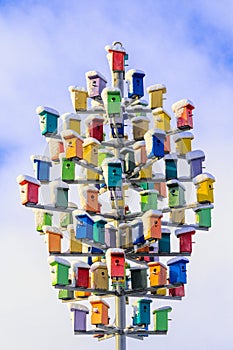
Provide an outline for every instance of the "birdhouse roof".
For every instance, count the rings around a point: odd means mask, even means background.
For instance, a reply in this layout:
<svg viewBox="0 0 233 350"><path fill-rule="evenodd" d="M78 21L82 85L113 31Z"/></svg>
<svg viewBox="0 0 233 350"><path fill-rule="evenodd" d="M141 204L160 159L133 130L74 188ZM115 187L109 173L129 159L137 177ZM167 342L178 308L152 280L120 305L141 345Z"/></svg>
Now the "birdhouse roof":
<svg viewBox="0 0 233 350"><path fill-rule="evenodd" d="M83 141L83 139L78 133L73 130L69 129L65 130L64 129L61 133L61 137L65 139L76 138L81 139L79 140Z"/></svg>
<svg viewBox="0 0 233 350"><path fill-rule="evenodd" d="M69 261L65 259L55 256L50 256L48 259L48 263L51 265L55 263L57 263L70 267L71 265Z"/></svg>
<svg viewBox="0 0 233 350"><path fill-rule="evenodd" d="M121 90L119 88L115 87L105 87L102 91L101 96L104 102L105 99L106 101L109 92L112 93L112 92L116 93L116 94L121 96Z"/></svg>
<svg viewBox="0 0 233 350"><path fill-rule="evenodd" d="M105 118L103 116L97 115L89 115L89 116L84 119L86 120L84 120L86 125L88 125L91 121L95 120L102 121L104 122Z"/></svg>
<svg viewBox="0 0 233 350"><path fill-rule="evenodd" d="M85 306L81 304L71 303L69 306L70 310L74 309L75 310L83 311L87 313L89 313L89 309Z"/></svg>
<svg viewBox="0 0 233 350"><path fill-rule="evenodd" d="M90 270L92 272L99 268L106 268L107 270L107 265L105 263L101 262L96 262L92 264Z"/></svg>
<svg viewBox="0 0 233 350"><path fill-rule="evenodd" d="M43 227L42 225L43 232L46 233L51 233L59 235L62 237L63 237L63 235L59 228L55 226L44 225Z"/></svg>
<svg viewBox="0 0 233 350"><path fill-rule="evenodd" d="M187 132L181 132L178 134L174 135L174 141L176 142L182 139L194 139L194 135L190 132L186 131Z"/></svg>
<svg viewBox="0 0 233 350"><path fill-rule="evenodd" d="M176 153L169 153L171 154L167 154L164 156L164 160L177 160L178 158Z"/></svg>
<svg viewBox="0 0 233 350"><path fill-rule="evenodd" d="M89 137L85 139L84 138L83 147L85 147L92 144L99 145L100 145L100 142L96 139L92 137Z"/></svg>
<svg viewBox="0 0 233 350"><path fill-rule="evenodd" d="M92 219L95 221L93 222L97 222L101 221L107 223L108 222L104 217L100 215L95 215L97 216L93 216Z"/></svg>
<svg viewBox="0 0 233 350"><path fill-rule="evenodd" d="M144 116L136 116L137 117L133 117L131 120L132 123L139 123L143 121L149 123L150 121L150 120L148 117Z"/></svg>
<svg viewBox="0 0 233 350"><path fill-rule="evenodd" d="M97 297L96 298L90 297L89 300L92 305L100 303L103 304L108 308L110 308L109 304L104 300Z"/></svg>
<svg viewBox="0 0 233 350"><path fill-rule="evenodd" d="M100 78L106 82L107 84L107 80L100 72L93 70L91 71L89 71L85 73L86 79L94 79L99 77Z"/></svg>
<svg viewBox="0 0 233 350"><path fill-rule="evenodd" d="M151 267L155 266L159 266L158 265L163 267L163 268L167 269L166 265L165 265L162 263L158 261L153 261L155 262L149 262L148 264L149 268L151 265Z"/></svg>
<svg viewBox="0 0 233 350"><path fill-rule="evenodd" d="M50 163L51 163L52 165L51 160L49 157L40 155L31 155L30 158L33 163L36 159L37 160Z"/></svg>
<svg viewBox="0 0 233 350"><path fill-rule="evenodd" d="M136 105L144 106L148 106L148 101L147 101L144 99L138 99L134 101L131 103L131 106L138 106Z"/></svg>
<svg viewBox="0 0 233 350"><path fill-rule="evenodd" d="M114 154L110 149L106 148L101 148L98 150L98 154L101 153L103 153L111 155L114 157Z"/></svg>
<svg viewBox="0 0 233 350"><path fill-rule="evenodd" d="M168 266L173 264L180 263L189 263L189 260L187 258L183 257L176 257L174 258L173 258L167 261L167 264Z"/></svg>
<svg viewBox="0 0 233 350"><path fill-rule="evenodd" d="M213 209L214 207L214 205L210 204L208 205L203 205L192 209L196 212L197 211L199 211L203 209Z"/></svg>
<svg viewBox="0 0 233 350"><path fill-rule="evenodd" d="M158 194L160 192L154 189L150 189L148 190L144 190L139 192L140 195L144 195L152 193L154 193Z"/></svg>
<svg viewBox="0 0 233 350"><path fill-rule="evenodd" d="M167 115L169 118L170 120L171 118L171 117L168 112L163 109L162 107L160 107L153 109L152 114L153 115L159 115L163 113Z"/></svg>
<svg viewBox="0 0 233 350"><path fill-rule="evenodd" d="M188 152L186 155L186 160L188 161L192 161L190 160L196 159L203 158L203 160L205 159L205 155L203 151L201 150L193 150L195 151Z"/></svg>
<svg viewBox="0 0 233 350"><path fill-rule="evenodd" d="M166 135L165 131L164 131L161 129L150 129L145 133L144 138L145 138L153 136L161 135L165 137Z"/></svg>
<svg viewBox="0 0 233 350"><path fill-rule="evenodd" d="M78 268L85 268L90 269L90 265L86 263L83 261L80 260L72 263L72 267L73 269Z"/></svg>
<svg viewBox="0 0 233 350"><path fill-rule="evenodd" d="M105 226L105 228L111 229L117 231L117 229L114 225L107 223Z"/></svg>
<svg viewBox="0 0 233 350"><path fill-rule="evenodd" d="M82 92L86 92L87 94L87 92L86 88L72 85L73 86L69 86L68 90L71 92L78 91Z"/></svg>
<svg viewBox="0 0 233 350"><path fill-rule="evenodd" d="M138 299L136 302L137 304L144 303L150 303L153 301L149 298L140 298L142 299Z"/></svg>
<svg viewBox="0 0 233 350"><path fill-rule="evenodd" d="M114 158L105 158L102 163L101 166L103 168L107 168L108 166L108 165L112 164L110 165L117 164L121 164L121 162L118 158L112 157Z"/></svg>
<svg viewBox="0 0 233 350"><path fill-rule="evenodd" d="M146 143L143 139L142 141L138 141L134 143L133 148L133 149L137 149L141 147L146 145Z"/></svg>
<svg viewBox="0 0 233 350"><path fill-rule="evenodd" d="M90 215L85 211L80 209L75 209L77 210L73 210L72 214L74 218L77 216L79 217L86 216L94 223L94 221Z"/></svg>
<svg viewBox="0 0 233 350"><path fill-rule="evenodd" d="M48 214L52 216L53 216L53 212L48 210L38 209L33 208L32 210L36 215L37 213L44 214Z"/></svg>
<svg viewBox="0 0 233 350"><path fill-rule="evenodd" d="M166 93L166 86L162 84L154 84L156 85L152 85L148 87L147 88L147 93L149 93L155 91L162 90L163 93Z"/></svg>
<svg viewBox="0 0 233 350"><path fill-rule="evenodd" d="M81 118L78 114L74 113L65 113L61 115L61 118L63 121L64 122L71 119L74 120L80 121L81 119Z"/></svg>
<svg viewBox="0 0 233 350"><path fill-rule="evenodd" d="M175 234L177 237L184 234L189 233L193 233L194 235L196 231L195 230L193 227L186 227L179 229L175 230Z"/></svg>
<svg viewBox="0 0 233 350"><path fill-rule="evenodd" d="M51 189L55 190L57 188L69 189L69 185L61 180L62 179L56 179L58 180L51 181L49 185L51 188Z"/></svg>
<svg viewBox="0 0 233 350"><path fill-rule="evenodd" d="M154 314L160 311L167 310L168 312L172 310L172 307L168 306L163 306L165 307L161 307L153 311L153 315Z"/></svg>
<svg viewBox="0 0 233 350"><path fill-rule="evenodd" d="M161 211L157 210L155 210L151 209L147 211L142 215L142 219L145 219L151 216L162 217L163 215Z"/></svg>
<svg viewBox="0 0 233 350"><path fill-rule="evenodd" d="M148 269L148 266L144 265L141 265L137 264L139 265L130 267L130 270L142 270L145 269L143 270Z"/></svg>
<svg viewBox="0 0 233 350"><path fill-rule="evenodd" d="M59 112L56 110L52 108L44 106L38 106L36 109L36 113L41 116L42 116L47 113L51 114L55 116L59 117Z"/></svg>
<svg viewBox="0 0 233 350"><path fill-rule="evenodd" d="M185 190L186 190L184 185L179 181L175 179L174 179L167 181L167 186L170 187L178 186Z"/></svg>
<svg viewBox="0 0 233 350"><path fill-rule="evenodd" d="M171 234L171 233L170 229L166 228L162 228L161 231L163 233L167 233Z"/></svg>
<svg viewBox="0 0 233 350"><path fill-rule="evenodd" d="M194 185L195 185L205 181L210 180L213 182L215 182L215 177L209 173L204 173L197 175L193 180Z"/></svg>
<svg viewBox="0 0 233 350"><path fill-rule="evenodd" d="M178 110L187 106L190 105L190 108L191 106L193 110L195 108L193 102L187 99L183 99L181 100L180 100L176 102L173 104L172 105L172 111L175 112Z"/></svg>
<svg viewBox="0 0 233 350"><path fill-rule="evenodd" d="M131 69L127 71L125 77L125 79L126 81L130 79L133 75L137 74L142 76L143 77L145 76L145 72L141 70L133 69Z"/></svg>
<svg viewBox="0 0 233 350"><path fill-rule="evenodd" d="M33 177L26 175L19 175L16 180L17 180L18 183L22 185L28 182L29 183L31 183L39 186L41 185L40 181Z"/></svg>

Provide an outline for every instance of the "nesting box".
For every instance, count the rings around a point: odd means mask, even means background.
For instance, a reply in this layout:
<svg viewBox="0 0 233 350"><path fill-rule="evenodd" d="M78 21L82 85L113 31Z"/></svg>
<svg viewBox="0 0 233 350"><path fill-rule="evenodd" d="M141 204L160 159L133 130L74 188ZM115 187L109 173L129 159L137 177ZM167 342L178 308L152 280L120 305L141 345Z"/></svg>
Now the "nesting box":
<svg viewBox="0 0 233 350"><path fill-rule="evenodd" d="M82 209L88 212L91 212L96 213L99 211L99 207L98 198L99 190L93 185L89 185L87 186L83 186L79 188L80 198L81 205Z"/></svg>
<svg viewBox="0 0 233 350"><path fill-rule="evenodd" d="M50 257L48 258L48 262L50 265L50 270L52 278L52 285L68 285L69 283L69 278L68 280L69 274L69 269L71 265L70 265L69 261L66 260L62 258L58 257L54 256L56 257Z"/></svg>
<svg viewBox="0 0 233 350"><path fill-rule="evenodd" d="M48 245L48 249L49 253L61 253L61 239L63 238L63 234L61 232L59 228L52 226L46 226L46 225L42 227L43 231L46 235L46 242Z"/></svg>
<svg viewBox="0 0 233 350"><path fill-rule="evenodd" d="M148 131L149 127L150 120L148 117L144 116L137 116L131 119L131 120L133 131L133 137L135 141L139 141L144 140L144 136L147 131Z"/></svg>
<svg viewBox="0 0 233 350"><path fill-rule="evenodd" d="M75 203L69 202L68 205L68 209L71 209L71 211L67 212L60 212L60 227L63 228L63 229L68 227L68 225L73 224L72 210L77 209L77 205Z"/></svg>
<svg viewBox="0 0 233 350"><path fill-rule="evenodd" d="M135 160L135 165L137 166L141 164L146 164L147 160L146 144L145 141L138 141L133 145Z"/></svg>
<svg viewBox="0 0 233 350"><path fill-rule="evenodd" d="M90 268L91 274L91 288L95 289L99 289L108 290L108 273L107 266L105 263L101 262L95 262L95 263L91 265L91 270Z"/></svg>
<svg viewBox="0 0 233 350"><path fill-rule="evenodd" d="M111 131L111 137L114 138L124 138L124 120L123 116L118 116L114 118L111 117L109 118Z"/></svg>
<svg viewBox="0 0 233 350"><path fill-rule="evenodd" d="M89 312L89 309L85 306L81 304L71 303L70 306L70 310L73 314L72 321L73 319L73 326L74 332L86 331L86 316Z"/></svg>
<svg viewBox="0 0 233 350"><path fill-rule="evenodd" d="M152 179L152 165L144 167L139 171L138 175L138 178L141 179Z"/></svg>
<svg viewBox="0 0 233 350"><path fill-rule="evenodd" d="M195 151L188 152L186 155L186 161L187 159L189 166L190 164L190 177L193 178L202 173L202 163L205 159L205 155L203 151L199 150L193 150Z"/></svg>
<svg viewBox="0 0 233 350"><path fill-rule="evenodd" d="M162 108L163 106L163 101L164 97L163 96L166 92L166 88L164 85L160 84L155 84L157 85L153 85L147 88L147 92L149 95L149 105L151 109Z"/></svg>
<svg viewBox="0 0 233 350"><path fill-rule="evenodd" d="M170 137L170 135L166 135L164 141L164 153L167 154L171 152Z"/></svg>
<svg viewBox="0 0 233 350"><path fill-rule="evenodd" d="M131 222L132 232L132 236L133 244L136 245L143 244L144 242L143 224L144 223L140 220L134 220Z"/></svg>
<svg viewBox="0 0 233 350"><path fill-rule="evenodd" d="M73 300L74 298L74 292L73 290L59 289L58 298L59 299L68 301L69 300Z"/></svg>
<svg viewBox="0 0 233 350"><path fill-rule="evenodd" d="M122 165L120 160L116 158L108 158L104 160L102 164L103 173L104 179L105 177L105 182L109 190L110 189L121 188L122 186Z"/></svg>
<svg viewBox="0 0 233 350"><path fill-rule="evenodd" d="M36 113L39 115L40 119L40 126L41 134L45 136L49 136L57 133L57 129L59 114L59 112L54 109L48 107L40 106L38 108L37 106Z"/></svg>
<svg viewBox="0 0 233 350"><path fill-rule="evenodd" d="M160 158L164 156L164 143L165 135L166 135L164 131L159 129L150 129L145 133L144 137L146 144L147 157L150 158L156 157Z"/></svg>
<svg viewBox="0 0 233 350"><path fill-rule="evenodd" d="M95 300L90 300L91 306L92 306L91 323L93 325L108 325L109 321L108 313L109 305L102 299L97 299Z"/></svg>
<svg viewBox="0 0 233 350"><path fill-rule="evenodd" d="M110 150L107 148L100 148L98 151L98 166L101 166L103 161L107 158L112 158L114 157L114 153Z"/></svg>
<svg viewBox="0 0 233 350"><path fill-rule="evenodd" d="M70 94L72 103L72 105L75 111L82 111L87 109L87 100L88 94L85 88L73 86L70 86L69 89Z"/></svg>
<svg viewBox="0 0 233 350"><path fill-rule="evenodd" d="M161 224L162 212L157 210L149 210L145 213L144 213L142 217L144 230L144 239L147 240L160 239L161 237Z"/></svg>
<svg viewBox="0 0 233 350"><path fill-rule="evenodd" d="M75 177L75 163L70 159L66 159L64 153L63 153L58 157L60 158L61 170L62 181L74 181Z"/></svg>
<svg viewBox="0 0 233 350"><path fill-rule="evenodd" d="M69 188L68 184L67 184L59 179L51 182L50 183L51 198L52 204L56 207L60 207L67 208L68 206L68 194Z"/></svg>
<svg viewBox="0 0 233 350"><path fill-rule="evenodd" d="M124 65L127 55L125 50L120 42L113 42L113 44L111 45L107 45L105 48L108 53L107 56L110 67L110 70L113 72L124 72Z"/></svg>
<svg viewBox="0 0 233 350"><path fill-rule="evenodd" d="M90 164L92 164L96 166L98 165L98 148L100 144L100 143L98 140L91 137L89 137L85 139L83 143L83 159L87 161Z"/></svg>
<svg viewBox="0 0 233 350"><path fill-rule="evenodd" d="M46 138L47 142L48 142L50 157L53 162L59 162L59 157L61 153L64 153L64 146L63 141L58 139L52 138Z"/></svg>
<svg viewBox="0 0 233 350"><path fill-rule="evenodd" d="M82 137L79 134L72 130L65 130L61 132L61 135L64 140L65 148L65 154L67 159L71 159L75 158L78 159L82 159L83 157L83 146L82 148L83 141Z"/></svg>
<svg viewBox="0 0 233 350"><path fill-rule="evenodd" d="M71 254L74 253L82 253L82 243L81 241L76 239L76 233L73 224L69 224L67 227L67 230L69 234L69 251Z"/></svg>
<svg viewBox="0 0 233 350"><path fill-rule="evenodd" d="M92 114L85 119L85 123L87 128L87 132L88 136L93 138L99 141L99 142L103 141L104 138L103 131L104 117L96 115L92 116Z"/></svg>
<svg viewBox="0 0 233 350"><path fill-rule="evenodd" d="M52 220L53 212L43 210L39 209L34 209L35 216L36 230L39 232L43 232L43 231L42 227L46 225L48 226L52 226Z"/></svg>
<svg viewBox="0 0 233 350"><path fill-rule="evenodd" d="M131 98L139 98L143 96L144 96L144 92L143 79L145 75L145 74L143 71L134 69L128 70L125 76L125 79L128 84L128 97Z"/></svg>
<svg viewBox="0 0 233 350"><path fill-rule="evenodd" d="M36 155L32 155L31 158L31 160L33 163L34 168L35 172L35 176L39 181L44 182L48 182L50 179L50 169L52 166L52 164L51 159L45 156Z"/></svg>
<svg viewBox="0 0 233 350"><path fill-rule="evenodd" d="M101 95L102 91L106 86L107 81L105 77L100 73L97 71L89 71L85 73L87 86L88 95L89 97L94 99L101 100Z"/></svg>
<svg viewBox="0 0 233 350"><path fill-rule="evenodd" d="M17 177L17 181L19 185L20 190L20 194L21 202L23 205L30 203L31 204L37 204L38 202L38 195L40 184L41 186L40 181L30 176L24 175L20 175Z"/></svg>
<svg viewBox="0 0 233 350"><path fill-rule="evenodd" d="M195 211L196 217L196 222L199 227L203 227L210 228L211 226L211 211L214 207L214 206L210 204L211 205L205 205L201 207L193 209Z"/></svg>
<svg viewBox="0 0 233 350"><path fill-rule="evenodd" d="M163 264L157 261L158 262L149 262L148 264L150 276L150 286L153 287L162 285L166 285L167 281L167 267Z"/></svg>
<svg viewBox="0 0 233 350"><path fill-rule="evenodd" d="M185 295L185 290L184 285L181 285L181 286L174 288L170 288L169 291L169 296L173 296L171 297L175 296L184 297Z"/></svg>
<svg viewBox="0 0 233 350"><path fill-rule="evenodd" d="M155 109L152 112L154 124L154 128L163 130L163 131L167 132L171 129L170 125L171 117L163 108L160 107Z"/></svg>
<svg viewBox="0 0 233 350"><path fill-rule="evenodd" d="M214 196L213 192L214 188L213 189L213 184L215 181L215 180L214 176L208 173L204 173L196 176L193 180L193 182L196 188L197 200L200 203L204 203L208 202L209 203L213 203L214 201Z"/></svg>
<svg viewBox="0 0 233 350"><path fill-rule="evenodd" d="M115 279L120 279L124 278L125 272L125 254L123 249L117 248L109 248L106 253L106 260L108 271L110 278Z"/></svg>
<svg viewBox="0 0 233 350"><path fill-rule="evenodd" d="M157 208L158 191L153 189L149 190L142 191L138 194L140 194L140 198L141 210L143 212L145 212L151 209L156 210Z"/></svg>
<svg viewBox="0 0 233 350"><path fill-rule="evenodd" d="M162 236L160 240L158 242L158 252L161 253L170 253L170 238L171 232L170 230L166 228L162 228Z"/></svg>
<svg viewBox="0 0 233 350"><path fill-rule="evenodd" d="M158 182L154 183L154 189L158 191L158 196L162 198L166 198L167 196L167 191L166 182L162 181L160 182Z"/></svg>
<svg viewBox="0 0 233 350"><path fill-rule="evenodd" d="M172 154L168 154L164 157L165 165L165 176L167 181L173 179L177 179L177 155L173 153L174 154L170 153Z"/></svg>
<svg viewBox="0 0 233 350"><path fill-rule="evenodd" d="M186 264L190 262L189 261L187 258L182 257L176 257L178 258L173 258L168 261L167 264L169 267L169 279L171 284L177 283L181 283L185 284L187 283Z"/></svg>
<svg viewBox="0 0 233 350"><path fill-rule="evenodd" d="M79 134L81 133L81 119L79 115L75 113L66 113L62 115L61 114L61 118L63 122L63 130L72 130Z"/></svg>
<svg viewBox="0 0 233 350"><path fill-rule="evenodd" d="M75 235L76 239L86 239L93 240L93 227L94 221L89 214L82 210L75 210L72 212L73 218L75 233Z"/></svg>
<svg viewBox="0 0 233 350"><path fill-rule="evenodd" d="M187 99L182 99L172 105L172 109L177 119L177 128L181 129L192 129L193 127L193 112L192 112L195 107L194 108L193 102Z"/></svg>
<svg viewBox="0 0 233 350"><path fill-rule="evenodd" d="M84 288L83 290L78 290L74 291L74 294L75 298L79 300L81 297L81 299L83 298L85 299L91 295L91 293ZM88 288L90 288L91 284L91 278L89 275L89 279Z"/></svg>
<svg viewBox="0 0 233 350"><path fill-rule="evenodd" d="M106 224L105 227L105 243L107 247L116 247L116 240L117 228L114 226L110 224Z"/></svg>
<svg viewBox="0 0 233 350"><path fill-rule="evenodd" d="M173 224L184 224L185 222L185 209L183 208L176 208L178 209L173 208L171 211L170 215L170 219Z"/></svg>
<svg viewBox="0 0 233 350"><path fill-rule="evenodd" d="M103 90L101 95L105 106L106 112L109 118L113 118L120 117L121 115L121 93L120 89L113 87L108 87Z"/></svg>
<svg viewBox="0 0 233 350"><path fill-rule="evenodd" d="M148 266L138 265L130 268L131 276L131 287L133 290L136 289L143 289L147 288L147 272Z"/></svg>
<svg viewBox="0 0 233 350"><path fill-rule="evenodd" d="M168 313L171 312L172 308L168 306L164 306L153 311L154 317L154 330L157 331L168 331Z"/></svg>
<svg viewBox="0 0 233 350"><path fill-rule="evenodd" d="M124 157L123 163L124 165L124 173L129 174L135 169L135 163L134 150L130 148L125 147L123 148L122 148L120 152Z"/></svg>
<svg viewBox="0 0 233 350"><path fill-rule="evenodd" d="M175 180L169 180L167 183L168 190L169 194L169 207L171 208L175 207L184 206L185 204L185 188L183 184L177 180L173 179Z"/></svg>
<svg viewBox="0 0 233 350"><path fill-rule="evenodd" d="M174 135L174 139L176 148L176 151L178 155L185 155L192 150L191 143L191 142L194 138L193 134L190 132L181 132L181 133Z"/></svg>
<svg viewBox="0 0 233 350"><path fill-rule="evenodd" d="M133 325L142 326L148 326L150 323L150 303L152 303L152 300L144 298L137 300L137 303L135 308L134 306Z"/></svg>
<svg viewBox="0 0 233 350"><path fill-rule="evenodd" d="M94 221L93 230L93 240L96 242L103 244L105 244L105 226L107 222L102 216L95 216L94 218L93 216Z"/></svg>
<svg viewBox="0 0 233 350"><path fill-rule="evenodd" d="M194 235L196 231L195 230L193 227L185 227L177 230L175 230L175 234L178 238L179 239L180 253L192 253L192 235Z"/></svg>
<svg viewBox="0 0 233 350"><path fill-rule="evenodd" d="M133 247L132 236L132 228L130 224L125 223L121 223L120 225L119 223L119 228L120 242L120 246L125 249Z"/></svg>
<svg viewBox="0 0 233 350"><path fill-rule="evenodd" d="M75 287L79 287L88 288L89 284L89 274L90 266L86 263L80 260L81 261L77 261L72 264L73 278L73 282L75 286Z"/></svg>

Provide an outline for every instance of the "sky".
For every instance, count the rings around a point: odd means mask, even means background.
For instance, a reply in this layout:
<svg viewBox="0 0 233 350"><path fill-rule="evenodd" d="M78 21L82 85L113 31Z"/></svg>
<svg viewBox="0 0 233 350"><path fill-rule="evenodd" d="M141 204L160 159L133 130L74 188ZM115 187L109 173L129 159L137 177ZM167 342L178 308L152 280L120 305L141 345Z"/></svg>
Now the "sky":
<svg viewBox="0 0 233 350"><path fill-rule="evenodd" d="M130 0L112 2L105 0L83 2L71 0L67 1L0 1L0 79L1 83L0 104L1 108L0 149L1 232L0 237L1 254L0 325L0 347L8 350L51 349L61 350L83 346L88 349L94 346L104 349L114 346L114 340L100 342L90 337L73 336L69 312L66 306L58 301L56 292L52 287L48 268L46 244L35 230L34 215L31 210L21 206L16 178L19 174L33 175L30 154L46 154L46 143L40 132L36 106L43 105L54 108L62 114L73 111L67 86L74 85L85 86L85 71L98 70L110 81L110 74L104 47L115 41L121 41L129 54L128 69L141 69L146 73L145 86L161 83L167 86L165 109L172 114L171 105L179 99L188 98L195 103L193 149L202 149L206 156L205 166L207 171L216 177L215 190L215 208L213 212L213 226L209 232L200 232L195 235L195 242L188 270L188 283L183 301L169 303L173 308L168 336L151 336L143 342L127 339L127 348L139 349L142 345L171 349L231 350L233 341L232 330L233 309L231 296L232 284L232 252L233 238L230 227L232 191L231 176L233 171L232 160L232 140L233 52L233 24L232 20L233 4L230 0L208 1L146 0L142 2ZM131 310L128 306L128 319L130 323ZM110 316L114 319L114 307ZM155 306L165 305L158 301Z"/></svg>

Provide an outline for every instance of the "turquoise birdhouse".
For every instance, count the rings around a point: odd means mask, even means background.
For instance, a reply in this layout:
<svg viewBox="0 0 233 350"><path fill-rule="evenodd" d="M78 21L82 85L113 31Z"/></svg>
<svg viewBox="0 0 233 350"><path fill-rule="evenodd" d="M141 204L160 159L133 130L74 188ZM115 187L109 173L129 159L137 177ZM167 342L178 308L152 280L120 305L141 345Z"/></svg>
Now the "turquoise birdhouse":
<svg viewBox="0 0 233 350"><path fill-rule="evenodd" d="M40 106L38 108L37 106L36 113L39 115L40 119L40 129L43 136L49 136L57 133L58 119L60 115L59 114L57 110L48 107Z"/></svg>
<svg viewBox="0 0 233 350"><path fill-rule="evenodd" d="M105 180L106 184L109 190L110 189L121 188L122 186L122 165L120 160L116 158L107 158L103 161L102 165L103 173Z"/></svg>
<svg viewBox="0 0 233 350"><path fill-rule="evenodd" d="M134 308L133 323L134 326L148 326L150 323L151 322L150 317L150 303L152 303L152 300L144 298L142 299L137 300L136 306L133 306Z"/></svg>

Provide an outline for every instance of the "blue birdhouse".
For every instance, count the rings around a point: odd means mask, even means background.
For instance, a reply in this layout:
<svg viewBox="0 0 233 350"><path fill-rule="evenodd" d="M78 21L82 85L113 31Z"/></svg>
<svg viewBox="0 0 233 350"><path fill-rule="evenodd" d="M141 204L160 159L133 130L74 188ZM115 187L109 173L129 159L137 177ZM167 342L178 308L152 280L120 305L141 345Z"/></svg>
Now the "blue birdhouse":
<svg viewBox="0 0 233 350"><path fill-rule="evenodd" d="M167 181L173 179L177 179L177 155L172 153L170 154L165 155L164 159L165 161L165 173L166 179Z"/></svg>
<svg viewBox="0 0 233 350"><path fill-rule="evenodd" d="M121 188L122 186L122 167L121 162L119 159L115 158L107 158L102 162L103 175L105 179L106 184L109 190L110 189Z"/></svg>
<svg viewBox="0 0 233 350"><path fill-rule="evenodd" d="M42 182L49 182L50 178L50 167L52 167L52 163L50 159L48 157L44 156L36 155L32 155L31 157L31 161L32 161L34 166L35 174L36 179Z"/></svg>
<svg viewBox="0 0 233 350"><path fill-rule="evenodd" d="M55 110L51 108L42 106L38 106L40 107L37 107L36 112L40 117L40 128L42 135L46 136L50 136L52 134L56 134L57 132L57 127L59 115L59 113Z"/></svg>
<svg viewBox="0 0 233 350"><path fill-rule="evenodd" d="M111 133L113 138L123 138L124 136L124 120L122 116L117 116L119 117L111 118L110 117L110 121Z"/></svg>
<svg viewBox="0 0 233 350"><path fill-rule="evenodd" d="M107 224L107 220L106 220L101 216L98 215L98 216L93 217L94 221L93 230L93 240L96 242L103 244L105 243L105 225Z"/></svg>
<svg viewBox="0 0 233 350"><path fill-rule="evenodd" d="M144 137L146 144L147 157L150 158L156 157L160 158L164 157L164 141L166 133L162 130L158 129L150 129L145 133Z"/></svg>
<svg viewBox="0 0 233 350"><path fill-rule="evenodd" d="M181 283L185 284L187 283L186 264L190 262L189 261L187 258L182 257L179 257L171 259L167 262L167 264L169 267L169 279L171 284L176 283Z"/></svg>
<svg viewBox="0 0 233 350"><path fill-rule="evenodd" d="M188 163L189 165L190 163L190 177L193 178L200 174L202 174L202 163L205 159L205 155L203 151L199 150L193 150L195 151L188 152L186 155L186 159Z"/></svg>
<svg viewBox="0 0 233 350"><path fill-rule="evenodd" d="M75 236L76 239L86 239L93 240L93 227L94 221L89 214L82 210L74 210L72 214L73 214L73 218L75 233L76 233Z"/></svg>
<svg viewBox="0 0 233 350"><path fill-rule="evenodd" d="M137 300L137 303L135 307L134 305L133 325L144 326L148 326L150 323L150 304L152 301L152 300L144 298L145 299L141 299Z"/></svg>
<svg viewBox="0 0 233 350"><path fill-rule="evenodd" d="M144 239L143 222L140 220L134 220L131 222L132 232L132 240L134 245L136 245L143 244L145 240Z"/></svg>
<svg viewBox="0 0 233 350"><path fill-rule="evenodd" d="M128 84L128 97L131 98L139 98L143 96L144 96L144 92L143 79L145 75L145 74L143 71L134 69L130 69L126 74L126 75L125 79Z"/></svg>

